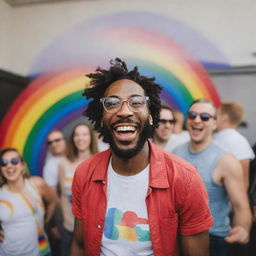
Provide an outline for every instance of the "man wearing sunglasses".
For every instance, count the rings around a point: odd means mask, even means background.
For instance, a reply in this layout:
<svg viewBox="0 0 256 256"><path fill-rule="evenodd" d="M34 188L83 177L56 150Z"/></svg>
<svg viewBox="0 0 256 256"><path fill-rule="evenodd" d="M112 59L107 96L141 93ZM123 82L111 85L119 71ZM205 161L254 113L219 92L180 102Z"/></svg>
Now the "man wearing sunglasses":
<svg viewBox="0 0 256 256"><path fill-rule="evenodd" d="M91 80L89 85L84 94L90 101L85 115L94 123L94 128L101 133L105 142L109 143L110 149L95 155L79 165L75 173L72 188L72 210L75 217L75 226L70 255L74 256L91 255L96 256L127 255L171 255L175 256L180 255L178 251L179 244L183 255L208 256L208 229L212 224L212 220L207 203L207 195L202 182L194 167L182 160L162 150L148 140L158 123L160 108L160 86L151 78L141 76L136 66L133 70L128 71L126 63L117 58L112 62L109 70L97 69L95 73L87 75Z"/></svg>
<svg viewBox="0 0 256 256"><path fill-rule="evenodd" d="M210 256L228 256L229 244L234 243L247 243L249 239L249 234L251 222L251 217L249 205L244 182L243 181L243 174L241 166L238 160L233 155L228 154L219 147L213 143L213 132L216 128L216 110L211 101L200 99L193 102L190 107L188 112L187 127L191 138L190 142L183 145L175 149L173 153L190 162L196 167L204 182L208 192L211 212L214 218L214 224L210 231ZM230 211L230 203L231 203L234 216L232 226L229 219Z"/></svg>
<svg viewBox="0 0 256 256"><path fill-rule="evenodd" d="M172 109L168 106L167 105L161 105L159 124L157 128L154 131L153 138L153 142L161 148L168 152L172 152L174 148L186 142L183 138L173 133L174 131L174 126L176 122L175 118L174 117Z"/></svg>
<svg viewBox="0 0 256 256"><path fill-rule="evenodd" d="M47 139L47 144L48 150L50 155L49 156L46 160L45 164L43 168L43 177L49 186L53 187L55 189L57 188L58 182L58 165L61 158L65 155L66 149L66 142L63 133L59 130L53 130L48 134Z"/></svg>
<svg viewBox="0 0 256 256"><path fill-rule="evenodd" d="M63 134L60 130L53 130L48 134L46 143L49 153L49 155L46 160L43 169L43 177L48 185L56 192L58 192L59 174L59 165L60 161L66 152L66 141ZM51 245L52 251L53 256L60 255L60 231L62 223L62 219L61 212L59 207L57 207L54 216L54 221L49 229L49 241Z"/></svg>

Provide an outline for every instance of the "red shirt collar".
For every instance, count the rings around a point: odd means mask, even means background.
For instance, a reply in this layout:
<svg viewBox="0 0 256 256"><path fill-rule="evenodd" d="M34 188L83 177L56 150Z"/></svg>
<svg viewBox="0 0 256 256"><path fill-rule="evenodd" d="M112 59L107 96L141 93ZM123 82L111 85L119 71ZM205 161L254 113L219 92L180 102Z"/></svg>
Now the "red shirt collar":
<svg viewBox="0 0 256 256"><path fill-rule="evenodd" d="M168 188L169 186L167 175L165 154L163 150L156 146L153 142L149 141L148 141L150 148L150 167L149 182L149 186L155 188ZM92 179L94 181L99 181L106 182L107 178L107 170L111 154L111 150L109 149L105 151L98 154L97 155L95 159L95 164L96 164Z"/></svg>

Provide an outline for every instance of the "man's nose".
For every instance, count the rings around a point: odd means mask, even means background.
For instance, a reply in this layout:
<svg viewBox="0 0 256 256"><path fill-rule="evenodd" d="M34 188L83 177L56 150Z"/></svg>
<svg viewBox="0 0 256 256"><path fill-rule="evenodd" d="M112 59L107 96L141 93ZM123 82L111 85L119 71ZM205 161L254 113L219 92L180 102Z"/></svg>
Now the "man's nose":
<svg viewBox="0 0 256 256"><path fill-rule="evenodd" d="M197 122L201 122L202 121L200 115L199 114L195 117L194 121Z"/></svg>
<svg viewBox="0 0 256 256"><path fill-rule="evenodd" d="M133 111L130 110L129 106L127 101L123 101L121 106L117 113L117 115L124 116L128 116L133 115Z"/></svg>

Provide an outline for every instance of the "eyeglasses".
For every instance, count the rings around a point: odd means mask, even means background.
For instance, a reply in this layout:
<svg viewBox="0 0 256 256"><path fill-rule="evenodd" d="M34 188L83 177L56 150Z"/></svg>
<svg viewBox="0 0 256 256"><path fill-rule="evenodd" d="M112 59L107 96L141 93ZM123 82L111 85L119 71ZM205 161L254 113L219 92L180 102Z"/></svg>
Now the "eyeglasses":
<svg viewBox="0 0 256 256"><path fill-rule="evenodd" d="M51 145L56 142L59 142L65 138L59 138L49 141L47 141L47 145Z"/></svg>
<svg viewBox="0 0 256 256"><path fill-rule="evenodd" d="M159 123L164 124L170 123L169 124L171 125L176 123L176 120L174 119L168 119L170 120L165 119L161 119L160 118Z"/></svg>
<svg viewBox="0 0 256 256"><path fill-rule="evenodd" d="M16 158L11 158L10 160L4 159L0 159L0 163L1 167L4 167L8 165L8 163L11 163L13 165L17 165L21 161L19 157L14 157Z"/></svg>
<svg viewBox="0 0 256 256"><path fill-rule="evenodd" d="M198 115L199 115L200 119L205 122L209 120L211 118L216 119L216 117L208 113L198 113L194 111L189 111L188 114L188 119L193 120L195 120Z"/></svg>
<svg viewBox="0 0 256 256"><path fill-rule="evenodd" d="M131 97L127 100L122 100L119 98L115 96L105 97L106 98L101 98L100 101L102 103L105 110L110 113L115 113L119 111L122 106L123 102L127 102L128 106L129 109L134 112L142 112L145 108L147 104L147 101L149 101L149 97L148 96L144 96L136 95Z"/></svg>

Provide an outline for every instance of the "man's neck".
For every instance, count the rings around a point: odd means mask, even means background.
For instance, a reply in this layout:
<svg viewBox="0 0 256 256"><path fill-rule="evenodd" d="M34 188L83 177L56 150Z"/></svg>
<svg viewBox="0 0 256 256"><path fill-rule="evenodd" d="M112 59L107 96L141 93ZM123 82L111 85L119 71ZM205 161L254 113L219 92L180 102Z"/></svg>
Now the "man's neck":
<svg viewBox="0 0 256 256"><path fill-rule="evenodd" d="M150 151L148 142L146 142L143 147L141 151L136 155L134 157L127 159L121 158L116 155L112 152L112 166L113 168L118 174L126 176L130 176L135 175L144 170L149 163L150 155Z"/></svg>
<svg viewBox="0 0 256 256"><path fill-rule="evenodd" d="M201 151L208 147L212 142L212 138L207 139L206 141L202 142L195 142L191 140L189 144L189 149L192 153L196 153Z"/></svg>
<svg viewBox="0 0 256 256"><path fill-rule="evenodd" d="M229 123L225 122L223 122L219 128L218 126L218 131L221 131L227 129L235 129L238 127L235 125L233 125Z"/></svg>
<svg viewBox="0 0 256 256"><path fill-rule="evenodd" d="M164 148L168 141L169 140L164 140L156 138L158 137L153 137L153 141L158 147L163 148Z"/></svg>

